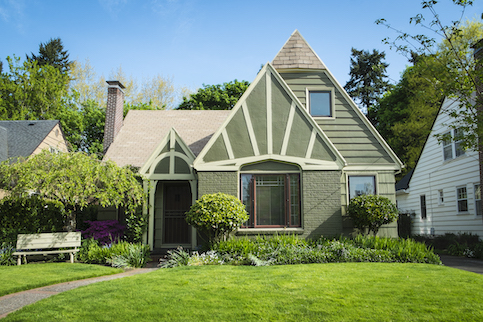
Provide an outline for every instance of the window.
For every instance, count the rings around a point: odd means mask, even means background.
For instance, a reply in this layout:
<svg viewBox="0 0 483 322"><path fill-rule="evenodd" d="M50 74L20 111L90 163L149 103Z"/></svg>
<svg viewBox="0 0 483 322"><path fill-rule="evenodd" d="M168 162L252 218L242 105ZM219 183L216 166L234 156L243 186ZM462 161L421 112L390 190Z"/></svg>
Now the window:
<svg viewBox="0 0 483 322"><path fill-rule="evenodd" d="M284 227L288 226L295 227L300 227L300 183L299 174L241 174L241 199L245 206L251 218L243 225L246 227Z"/></svg>
<svg viewBox="0 0 483 322"><path fill-rule="evenodd" d="M425 195L420 195L420 203L421 215L421 219L425 219L427 218L427 214L426 201Z"/></svg>
<svg viewBox="0 0 483 322"><path fill-rule="evenodd" d="M468 210L467 190L466 187L459 187L461 188L457 188L457 205L458 213L465 212L469 211Z"/></svg>
<svg viewBox="0 0 483 322"><path fill-rule="evenodd" d="M349 176L348 180L349 184L349 200L357 196L369 194L376 194L375 185L375 176Z"/></svg>
<svg viewBox="0 0 483 322"><path fill-rule="evenodd" d="M438 190L438 201L439 205L443 205L444 203L444 195L443 190Z"/></svg>
<svg viewBox="0 0 483 322"><path fill-rule="evenodd" d="M476 215L482 215L481 200L481 188L480 184L475 184L474 186L475 204L476 211Z"/></svg>
<svg viewBox="0 0 483 322"><path fill-rule="evenodd" d="M444 139L443 142L443 148L444 160L450 160L460 156L465 155L465 150L463 146L462 139L464 132L460 129L454 129L443 134Z"/></svg>
<svg viewBox="0 0 483 322"><path fill-rule="evenodd" d="M332 115L331 92L327 91L309 91L309 110L311 115L314 116L331 117Z"/></svg>

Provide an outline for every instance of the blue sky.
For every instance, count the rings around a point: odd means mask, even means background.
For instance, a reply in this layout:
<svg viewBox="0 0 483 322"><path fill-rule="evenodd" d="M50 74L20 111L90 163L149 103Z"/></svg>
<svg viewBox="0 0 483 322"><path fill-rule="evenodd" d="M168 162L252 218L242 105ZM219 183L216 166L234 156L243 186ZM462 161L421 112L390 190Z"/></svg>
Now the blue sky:
<svg viewBox="0 0 483 322"><path fill-rule="evenodd" d="M381 40L386 37L396 37L395 33L383 26L376 25L374 21L379 18L385 18L395 27L412 32L422 32L409 24L409 18L423 12L429 19L431 12L421 9L420 0L313 0L241 1L219 0L98 0L0 0L0 60L5 61L5 57L15 55L24 58L26 53L37 53L39 44L60 36L72 60L89 60L97 74L109 78L109 73L121 66L126 74L141 81L159 74L171 78L177 86L184 86L194 90L205 84L218 84L236 79L253 81L261 65L272 60L295 29L299 31L342 85L349 80L350 54L351 47L367 50L377 49L386 52L386 60L390 65L387 73L396 82L407 61L404 57L390 50ZM441 0L436 7L442 19L447 23L459 18L460 13L450 0ZM470 19L480 19L483 8L480 0L474 0L475 4L466 11L465 16Z"/></svg>

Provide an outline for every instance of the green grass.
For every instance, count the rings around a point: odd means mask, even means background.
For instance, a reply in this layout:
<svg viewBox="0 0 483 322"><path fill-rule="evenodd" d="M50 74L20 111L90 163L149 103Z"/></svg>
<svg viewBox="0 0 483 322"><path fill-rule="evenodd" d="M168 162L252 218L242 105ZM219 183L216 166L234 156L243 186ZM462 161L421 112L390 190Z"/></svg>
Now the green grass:
<svg viewBox="0 0 483 322"><path fill-rule="evenodd" d="M12 293L63 282L88 278L93 277L113 274L122 272L123 270L105 266L81 264L77 263L44 263L42 264L30 264L18 266L0 266L0 296Z"/></svg>
<svg viewBox="0 0 483 322"><path fill-rule="evenodd" d="M59 294L26 307L7 316L4 321L260 321L483 321L483 276L477 274L437 265L402 263L335 263L260 267L246 266L215 266L181 267L170 269L161 269L154 272L90 285Z"/></svg>

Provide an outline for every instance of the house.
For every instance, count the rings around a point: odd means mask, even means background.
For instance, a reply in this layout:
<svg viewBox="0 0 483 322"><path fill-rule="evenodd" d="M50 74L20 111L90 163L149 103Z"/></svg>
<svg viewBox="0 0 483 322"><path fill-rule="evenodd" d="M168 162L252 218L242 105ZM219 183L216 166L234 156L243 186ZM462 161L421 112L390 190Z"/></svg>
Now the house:
<svg viewBox="0 0 483 322"><path fill-rule="evenodd" d="M26 157L40 153L43 149L48 149L53 152L68 152L67 143L58 120L22 120L20 121L0 121L0 161L4 161L10 158Z"/></svg>
<svg viewBox="0 0 483 322"><path fill-rule="evenodd" d="M453 129L447 125L452 124L453 120L445 111L452 110L459 107L459 101L446 97L436 118L415 168L396 185L396 196L398 208L401 212L414 213L412 220L412 234L421 235L442 235L446 233L472 233L483 237L483 223L481 209L481 194L478 152L463 149L458 138L462 133L457 129ZM440 142L436 135L444 135L448 138Z"/></svg>
<svg viewBox="0 0 483 322"><path fill-rule="evenodd" d="M299 32L295 31L272 61L266 64L231 111L194 111L178 110L156 111L130 111L123 121L115 106L122 106L122 83L110 81L106 124L107 142L105 158L112 160L121 166L130 165L137 167L145 178L144 185L149 194L149 205L146 209L149 217L149 226L145 241L154 249L175 247L181 245L190 248L199 244L195 230L187 225L183 214L197 198L205 194L222 192L236 196L244 202L250 215L250 220L237 231L237 235L290 233L312 238L353 233L353 226L345 212L349 199L357 195L371 193L383 195L395 201L395 173L401 170L402 163L358 108ZM380 235L397 236L397 230L395 222L380 229Z"/></svg>

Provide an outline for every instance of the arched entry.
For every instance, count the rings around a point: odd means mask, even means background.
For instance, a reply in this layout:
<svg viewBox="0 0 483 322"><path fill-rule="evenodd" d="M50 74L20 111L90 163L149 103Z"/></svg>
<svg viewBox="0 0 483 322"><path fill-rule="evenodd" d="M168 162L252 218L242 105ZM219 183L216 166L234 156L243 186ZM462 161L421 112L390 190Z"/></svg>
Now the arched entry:
<svg viewBox="0 0 483 322"><path fill-rule="evenodd" d="M191 227L186 223L185 214L189 209L192 203L191 188L188 182L164 182L163 185L163 220L163 234L162 236L163 244L191 244Z"/></svg>

